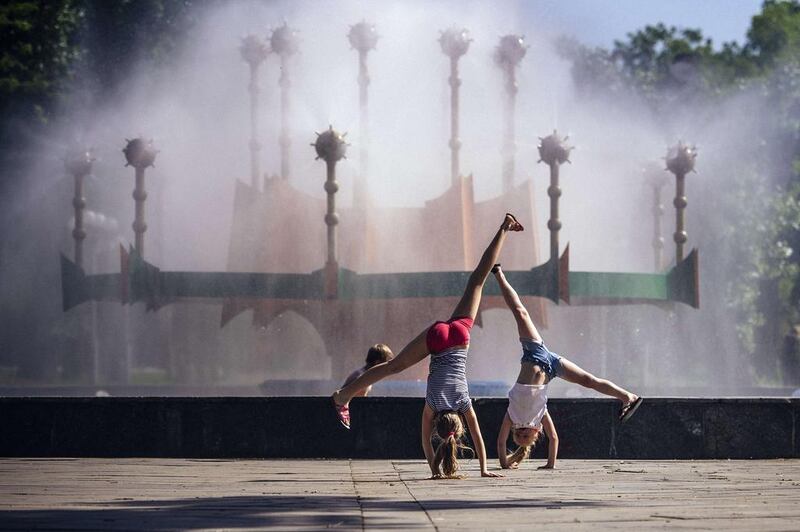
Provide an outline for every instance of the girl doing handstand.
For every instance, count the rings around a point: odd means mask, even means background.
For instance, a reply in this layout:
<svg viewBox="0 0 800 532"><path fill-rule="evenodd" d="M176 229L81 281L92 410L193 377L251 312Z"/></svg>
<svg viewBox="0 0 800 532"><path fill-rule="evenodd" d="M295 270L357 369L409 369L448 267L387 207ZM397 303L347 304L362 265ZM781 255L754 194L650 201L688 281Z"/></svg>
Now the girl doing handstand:
<svg viewBox="0 0 800 532"><path fill-rule="evenodd" d="M469 395L465 369L471 329L478 311L484 284L499 254L508 231L522 231L523 227L512 215L506 214L502 224L482 256L476 268L469 277L464 293L448 321L437 322L423 331L392 359L385 363L375 365L353 381L333 394L332 399L341 423L349 429L350 421L348 404L356 392L390 375L398 373L431 355L426 397L426 402L422 415L422 447L433 478L454 477L458 469L457 453L464 430L463 416L471 434L479 460L482 476L496 477L501 475L487 471L485 448L477 418L472 407ZM434 428L442 441L434 453L431 436Z"/></svg>
<svg viewBox="0 0 800 532"><path fill-rule="evenodd" d="M618 418L624 422L634 414L642 402L642 398L607 380L598 378L567 359L553 353L546 348L540 335L516 292L506 279L500 265L496 264L492 270L500 286L504 300L515 317L523 353L520 370L515 384L508 393L509 405L500 428L497 443L497 451L501 468L516 468L523 459L527 457L543 429L549 440L547 463L539 469L551 469L555 467L558 449L558 436L553 422L547 410L547 385L553 378L558 377L616 398L623 402ZM509 433L518 447L515 452L507 454L506 445Z"/></svg>

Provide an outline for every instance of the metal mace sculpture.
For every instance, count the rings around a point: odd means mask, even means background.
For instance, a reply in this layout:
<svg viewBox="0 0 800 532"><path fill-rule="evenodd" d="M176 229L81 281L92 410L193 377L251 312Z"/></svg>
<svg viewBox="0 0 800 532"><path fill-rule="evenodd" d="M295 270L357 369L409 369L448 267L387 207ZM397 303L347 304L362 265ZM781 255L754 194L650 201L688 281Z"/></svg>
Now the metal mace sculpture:
<svg viewBox="0 0 800 532"><path fill-rule="evenodd" d="M506 100L505 105L505 130L503 142L503 167L502 172L503 192L508 193L513 187L515 172L515 153L516 149L515 138L515 118L516 96L518 92L518 84L516 78L516 68L524 57L528 48L524 43L524 36L508 34L500 38L500 42L495 50L494 59L496 64L503 70L505 77Z"/></svg>
<svg viewBox="0 0 800 532"><path fill-rule="evenodd" d="M65 168L74 177L74 197L72 202L74 209L74 226L72 231L72 235L74 239L74 261L77 266L82 267L83 263L83 242L86 237L86 232L83 225L83 211L86 206L86 200L83 196L83 192L84 178L90 174L92 170L92 164L95 159L92 155L90 150L86 149L79 149L65 160Z"/></svg>
<svg viewBox="0 0 800 532"><path fill-rule="evenodd" d="M158 151L154 148L152 140L147 141L141 137L130 140L126 139L127 144L123 151L127 161L126 166L133 166L135 170L135 188L133 194L135 202L135 220L132 226L135 233L135 249L140 257L144 257L144 234L147 228L144 213L144 203L147 197L147 193L145 189L145 169L153 164Z"/></svg>
<svg viewBox="0 0 800 532"><path fill-rule="evenodd" d="M451 151L451 178L452 184L456 183L460 177L459 160L459 154L461 143L459 136L459 89L461 82L458 76L458 61L468 50L471 40L467 29L450 28L442 32L439 39L442 52L450 58L450 73L449 82L451 89L451 137L449 143Z"/></svg>
<svg viewBox="0 0 800 532"><path fill-rule="evenodd" d="M259 68L266 58L269 52L268 47L259 37L251 34L244 38L240 47L241 56L250 68L250 81L248 87L250 98L250 109L251 139L249 145L251 156L251 186L254 190L258 190L261 175L259 154L261 146L258 136L258 121L260 88L258 82L258 76Z"/></svg>
<svg viewBox="0 0 800 532"><path fill-rule="evenodd" d="M336 297L338 266L337 253L336 230L339 220L335 203L335 195L338 190L335 168L338 161L345 157L347 144L343 138L347 135L338 133L329 125L329 129L322 133L317 133L316 142L312 144L316 150L317 158L325 161L327 170L324 188L327 194L327 212L325 216L325 222L327 226L327 242L328 250L325 268L326 274L326 295L330 298Z"/></svg>
<svg viewBox="0 0 800 532"><path fill-rule="evenodd" d="M565 162L569 162L569 154L573 147L569 147L565 143L568 137L561 139L555 130L552 135L540 139L540 144L538 148L540 157L539 162L545 162L550 168L550 185L547 190L550 201L550 217L547 226L550 231L550 260L558 260L559 248L558 233L561 227L561 223L559 219L559 207L558 200L561 194L561 190L559 186L559 166Z"/></svg>
<svg viewBox="0 0 800 532"><path fill-rule="evenodd" d="M342 301L375 299L459 297L470 271L383 273L364 274L338 267L336 229L338 221L334 196L338 190L335 171L336 164L345 154L347 146L342 135L330 128L319 135L314 145L319 157L327 163L326 191L328 198L328 208L324 219L327 226L328 256L324 268L307 273L187 272L163 271L143 259L144 207L144 169L153 164L157 151L144 139L133 139L124 150L129 164L136 168L137 186L134 196L137 201L137 216L134 225L137 235L136 251L120 250L120 273L90 275L61 254L62 304L65 311L85 301L114 300L126 303L144 302L148 310L156 310L164 305L185 298L262 298L300 300L338 299ZM553 253L548 261L530 270L510 271L505 272L521 295L546 297L556 302L560 299L573 304L591 304L634 303L674 301L699 307L698 255L696 250L666 273L569 272L567 249L559 260ZM555 134L542 140L539 150L543 160L551 166L551 219L547 226L551 229L551 252L558 252L558 166L568 160L570 148ZM487 294L500 295L496 284L486 287Z"/></svg>
<svg viewBox="0 0 800 532"><path fill-rule="evenodd" d="M684 245L688 239L687 234L684 228L684 213L688 202L685 193L685 175L694 170L694 166L697 155L696 147L685 145L680 140L677 145L669 149L666 158L667 169L675 175L676 181L676 194L673 203L676 209L676 228L673 236L676 246L676 264L681 262L684 257Z"/></svg>
<svg viewBox="0 0 800 532"><path fill-rule="evenodd" d="M653 204L652 208L653 222L653 234L652 245L654 253L654 267L655 271L660 271L663 267L663 257L664 239L662 236L662 219L664 212L664 208L662 200L662 190L668 181L668 175L665 169L654 162L645 165L643 172L646 183L652 189L653 195Z"/></svg>
<svg viewBox="0 0 800 532"><path fill-rule="evenodd" d="M288 124L290 103L289 90L291 84L288 72L289 58L299 50L298 32L289 27L285 21L283 25L273 31L269 41L272 51L280 56L280 66L281 74L279 80L281 91L281 132L280 136L281 158L281 175L282 179L288 179L290 174L289 159L289 151L291 143Z"/></svg>
<svg viewBox="0 0 800 532"><path fill-rule="evenodd" d="M352 48L358 51L359 59L359 73L358 77L359 91L359 118L360 146L359 155L360 179L354 191L355 201L362 206L365 202L367 187L366 179L369 173L368 148L369 138L368 103L368 88L370 81L367 65L367 58L368 52L374 49L379 38L375 26L363 20L350 28L348 39Z"/></svg>

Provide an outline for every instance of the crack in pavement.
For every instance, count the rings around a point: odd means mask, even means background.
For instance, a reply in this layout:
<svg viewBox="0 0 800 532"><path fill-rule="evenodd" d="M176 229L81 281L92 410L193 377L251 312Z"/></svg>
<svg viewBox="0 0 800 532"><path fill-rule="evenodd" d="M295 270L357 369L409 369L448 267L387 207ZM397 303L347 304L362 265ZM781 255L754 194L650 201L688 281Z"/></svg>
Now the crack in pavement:
<svg viewBox="0 0 800 532"><path fill-rule="evenodd" d="M353 461L348 459L349 468L350 472L351 480L356 497L356 501L359 507L360 516L361 520L361 530L364 531L365 529L365 523L364 510L362 502L360 493L353 469Z"/></svg>
<svg viewBox="0 0 800 532"><path fill-rule="evenodd" d="M409 495L412 499L419 507L424 513L428 521L436 532L438 532L438 526L434 522L431 516L427 510L414 495L406 482L402 478L398 469L395 461L391 461L392 466L398 479L402 484L405 488Z"/></svg>

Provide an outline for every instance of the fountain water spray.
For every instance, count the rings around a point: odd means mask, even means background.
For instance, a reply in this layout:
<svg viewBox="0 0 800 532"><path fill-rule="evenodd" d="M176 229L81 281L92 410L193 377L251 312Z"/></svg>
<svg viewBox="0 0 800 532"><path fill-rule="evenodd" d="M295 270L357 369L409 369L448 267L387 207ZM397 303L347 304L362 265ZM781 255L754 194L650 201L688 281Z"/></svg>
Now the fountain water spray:
<svg viewBox="0 0 800 532"><path fill-rule="evenodd" d="M664 213L664 208L661 194L663 187L668 183L668 176L663 168L653 161L645 165L643 169L643 173L646 183L651 187L653 194L653 205L652 209L653 221L653 234L652 245L654 253L654 267L655 271L660 271L663 267L663 257L664 239L662 236L662 225L661 220Z"/></svg>
<svg viewBox="0 0 800 532"><path fill-rule="evenodd" d="M467 29L450 28L442 32L439 39L442 52L450 58L450 73L449 82L451 89L451 137L449 144L451 151L451 181L454 186L460 177L459 158L459 153L461 146L461 142L459 138L459 89L461 82L458 76L458 61L468 50L471 40Z"/></svg>
<svg viewBox="0 0 800 532"><path fill-rule="evenodd" d="M357 205L363 208L366 198L368 186L367 181L369 173L368 148L369 140L368 101L368 88L370 81L367 65L367 58L368 52L374 49L379 38L375 26L363 20L350 28L348 39L353 49L358 50L359 60L359 73L358 77L359 91L359 116L360 148L359 155L360 177L354 191L354 200Z"/></svg>
<svg viewBox="0 0 800 532"><path fill-rule="evenodd" d="M516 150L515 137L515 119L516 97L518 90L518 84L516 78L516 69L526 53L528 48L524 43L524 36L508 34L500 38L500 42L495 50L494 59L497 65L502 68L505 76L506 101L505 110L505 130L503 142L503 192L507 193L513 189L515 173L515 154Z"/></svg>
<svg viewBox="0 0 800 532"><path fill-rule="evenodd" d="M92 164L95 159L92 155L90 150L86 149L79 149L65 160L65 168L74 177L74 196L73 200L74 214L74 227L72 233L74 240L74 258L75 264L82 268L83 264L83 242L86 236L86 232L83 225L83 211L86 206L86 200L83 196L84 177L91 174L92 168Z"/></svg>
<svg viewBox="0 0 800 532"><path fill-rule="evenodd" d="M297 31L284 22L282 26L274 30L270 38L270 45L273 52L279 55L281 75L278 82L281 88L281 132L280 136L281 158L281 178L287 180L290 174L289 159L289 151L291 143L288 124L290 103L289 92L291 82L288 74L289 66L289 59L299 50L299 39Z"/></svg>
<svg viewBox="0 0 800 532"><path fill-rule="evenodd" d="M258 76L259 68L269 53L268 47L257 35L249 35L244 38L240 47L240 52L243 59L250 66L250 81L248 87L250 98L250 109L251 139L249 145L251 156L251 186L254 191L259 189L259 183L261 178L260 157L261 144L258 138L258 121L260 88L258 82Z"/></svg>

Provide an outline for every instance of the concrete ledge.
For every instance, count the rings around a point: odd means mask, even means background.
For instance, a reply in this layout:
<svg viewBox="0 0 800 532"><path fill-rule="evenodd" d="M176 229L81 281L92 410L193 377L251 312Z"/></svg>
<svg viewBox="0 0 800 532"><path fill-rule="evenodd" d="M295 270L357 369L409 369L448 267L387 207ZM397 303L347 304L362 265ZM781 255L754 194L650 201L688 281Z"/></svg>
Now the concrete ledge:
<svg viewBox="0 0 800 532"><path fill-rule="evenodd" d="M205 457L234 458L421 458L420 419L424 399L377 397L355 399L352 404L353 430L347 431L339 427L327 397L111 398L7 398L0 398L0 456L35 457ZM798 458L800 446L800 399L708 399L648 398L631 421L623 426L616 421L618 402L604 399L550 399L549 408L560 436L560 457L586 459L687 459ZM508 403L506 399L476 399L474 403L490 457L494 457L496 433ZM534 456L546 457L546 442L536 448Z"/></svg>

